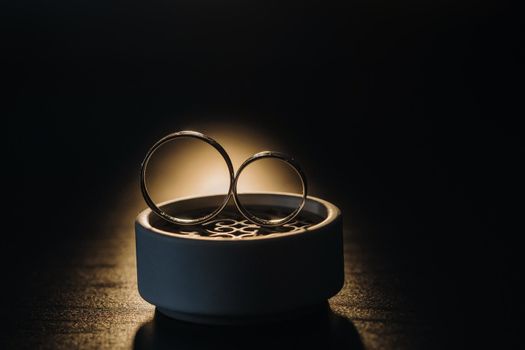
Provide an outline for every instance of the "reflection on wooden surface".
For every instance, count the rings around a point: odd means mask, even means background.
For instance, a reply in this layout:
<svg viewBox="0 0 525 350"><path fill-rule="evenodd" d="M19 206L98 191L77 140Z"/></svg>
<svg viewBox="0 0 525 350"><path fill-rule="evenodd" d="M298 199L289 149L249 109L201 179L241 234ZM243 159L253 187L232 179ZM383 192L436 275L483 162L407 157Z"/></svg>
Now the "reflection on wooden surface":
<svg viewBox="0 0 525 350"><path fill-rule="evenodd" d="M171 349L214 349L218 350L225 349L332 349L362 349L361 341L355 328L349 320L333 313L327 306L317 311L317 312L301 318L289 321L232 327L233 326L208 326L191 324L170 319L156 311L154 318L141 326L135 335L134 350Z"/></svg>

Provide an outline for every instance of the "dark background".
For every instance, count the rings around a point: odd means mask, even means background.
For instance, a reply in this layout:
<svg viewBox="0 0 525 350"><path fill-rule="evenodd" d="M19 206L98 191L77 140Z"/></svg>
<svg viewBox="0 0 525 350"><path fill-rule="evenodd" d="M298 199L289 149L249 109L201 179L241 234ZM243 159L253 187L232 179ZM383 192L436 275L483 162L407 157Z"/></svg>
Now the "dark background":
<svg viewBox="0 0 525 350"><path fill-rule="evenodd" d="M106 213L123 180L136 172L147 147L166 133L210 122L253 128L279 141L304 164L316 194L341 206L348 227L365 228L371 242L393 264L408 287L409 296L437 325L449 324L471 343L509 345L519 330L515 319L522 315L522 294L514 287L521 277L521 237L523 233L523 130L518 121L523 118L522 21L516 12L503 2L447 1L94 1L52 2L15 1L3 4L0 12L2 83L7 91L2 109L3 177L4 204L10 207L4 215L2 271L10 298L5 303L15 308L17 290L32 288L22 276L49 255L60 255L82 230Z"/></svg>

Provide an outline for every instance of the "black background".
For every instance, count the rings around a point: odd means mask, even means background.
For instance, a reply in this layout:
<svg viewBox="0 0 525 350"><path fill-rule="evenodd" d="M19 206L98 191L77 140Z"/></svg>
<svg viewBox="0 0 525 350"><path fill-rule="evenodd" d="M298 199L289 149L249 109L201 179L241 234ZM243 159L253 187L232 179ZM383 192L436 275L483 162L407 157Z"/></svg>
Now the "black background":
<svg viewBox="0 0 525 350"><path fill-rule="evenodd" d="M62 228L89 225L118 191L121 179L136 171L146 148L165 133L210 122L253 128L285 143L287 150L303 162L314 185L315 194L335 202L344 210L347 226L366 227L370 237L412 285L413 298L439 322L450 322L483 336L492 335L497 342L511 342L518 325L512 320L522 312L521 294L514 288L521 275L521 247L518 243L523 232L523 131L518 120L523 118L521 19L505 2L433 1L156 1L15 2L1 5L3 85L6 89L3 117L3 203L11 207L4 216L3 250L20 252L14 258L6 252L1 258L8 284L17 285L18 276L40 259L41 250L60 252L75 235L75 230ZM48 223L58 209L63 216L63 227Z"/></svg>

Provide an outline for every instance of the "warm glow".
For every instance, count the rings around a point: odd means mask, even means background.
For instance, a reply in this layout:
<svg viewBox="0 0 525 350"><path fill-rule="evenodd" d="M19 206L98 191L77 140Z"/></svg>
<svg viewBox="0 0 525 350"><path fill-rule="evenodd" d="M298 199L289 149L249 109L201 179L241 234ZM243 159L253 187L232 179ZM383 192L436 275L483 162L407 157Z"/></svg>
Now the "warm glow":
<svg viewBox="0 0 525 350"><path fill-rule="evenodd" d="M226 165L219 153L211 146L198 140L190 139L180 139L171 142L161 147L151 159L147 174L147 184L154 201L161 202L181 197L194 196L202 196L214 194L225 194L228 188L229 178ZM300 183L298 178L290 167L281 161L269 159L259 161L246 168L239 181L239 192L250 192L283 191L296 192L300 191ZM204 126L191 128L204 133L220 143L227 150L236 171L243 161L253 154L263 150L282 150L280 146L270 139L253 131L237 127Z"/></svg>

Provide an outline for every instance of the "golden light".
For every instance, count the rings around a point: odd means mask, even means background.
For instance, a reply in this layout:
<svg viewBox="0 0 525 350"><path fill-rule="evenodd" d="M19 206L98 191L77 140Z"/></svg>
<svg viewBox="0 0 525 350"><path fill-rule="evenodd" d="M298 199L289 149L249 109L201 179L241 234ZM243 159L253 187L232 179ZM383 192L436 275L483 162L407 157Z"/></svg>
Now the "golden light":
<svg viewBox="0 0 525 350"><path fill-rule="evenodd" d="M196 196L203 196L215 194L226 194L229 182L229 178L226 164L218 152L211 146L199 140L193 139L178 139L163 145L151 158L147 173L147 185L154 201L161 202L181 197ZM260 151L267 150L282 150L282 147L269 137L264 136L250 129L234 126L201 125L192 129L205 133L213 138L223 146L231 158L235 170L250 156ZM238 189L239 193L248 192L266 192L270 191L291 192L300 192L300 180L289 166L279 160L265 159L248 166L239 179Z"/></svg>

